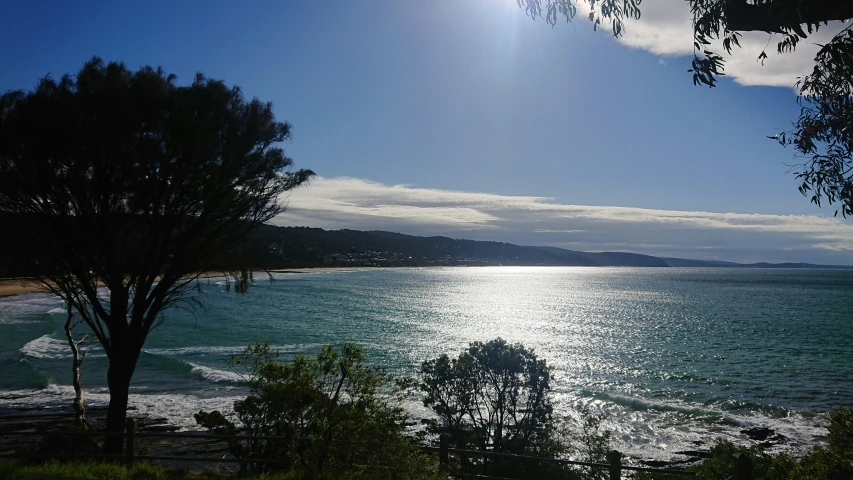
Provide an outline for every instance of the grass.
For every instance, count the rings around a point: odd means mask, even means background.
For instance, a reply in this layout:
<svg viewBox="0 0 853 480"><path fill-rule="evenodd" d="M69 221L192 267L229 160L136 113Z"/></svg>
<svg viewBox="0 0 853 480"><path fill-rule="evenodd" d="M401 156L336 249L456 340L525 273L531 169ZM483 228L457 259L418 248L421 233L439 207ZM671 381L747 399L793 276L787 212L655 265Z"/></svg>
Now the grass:
<svg viewBox="0 0 853 480"><path fill-rule="evenodd" d="M166 469L162 467L142 462L129 469L120 464L92 461L70 462L58 462L54 461L42 464L30 465L8 462L0 463L0 478L7 480L20 480L29 475L37 474L96 480L221 480L235 478L237 476L212 472L194 473L176 469Z"/></svg>
<svg viewBox="0 0 853 480"><path fill-rule="evenodd" d="M0 460L0 480L23 480L29 475L54 475L60 477L69 477L74 479L99 480L228 480L240 478L240 480L295 480L305 478L298 472L274 474L262 474L255 476L245 476L239 477L234 473L225 473L212 471L194 472L178 469L168 469L144 462L140 462L130 469L126 468L121 464L94 461L64 462L52 461L47 463L35 465L22 464L12 461L4 462ZM371 478L361 475L357 478Z"/></svg>

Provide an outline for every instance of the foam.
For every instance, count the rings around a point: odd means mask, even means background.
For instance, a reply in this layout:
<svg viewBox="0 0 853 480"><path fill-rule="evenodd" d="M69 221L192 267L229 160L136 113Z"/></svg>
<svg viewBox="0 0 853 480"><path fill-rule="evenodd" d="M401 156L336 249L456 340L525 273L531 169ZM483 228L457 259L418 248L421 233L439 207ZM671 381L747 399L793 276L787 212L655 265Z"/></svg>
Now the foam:
<svg viewBox="0 0 853 480"><path fill-rule="evenodd" d="M555 404L555 416L562 416L578 430L582 422L580 411L585 409L602 420L602 430L611 430L613 447L632 457L641 459L672 460L684 457L676 452L707 449L718 439L724 439L737 444L750 445L756 444L740 431L746 428L757 427L769 428L786 439L782 442L768 446L767 451L773 453L785 452L799 456L823 439L826 434L826 415L806 412L789 411L785 417L770 415L763 412L733 413L710 406L678 402L654 401L637 397L596 392L583 392L580 397L569 394Z"/></svg>
<svg viewBox="0 0 853 480"><path fill-rule="evenodd" d="M152 418L165 418L168 423L184 430L200 430L192 415L201 410L207 411L218 410L227 415L233 415L233 402L242 399L246 396L233 395L205 398L193 395L171 394L130 394L129 399L129 408L131 416L144 416ZM74 395L73 387L64 385L50 385L43 389L0 391L0 409L31 410L52 410L70 408ZM86 406L91 407L103 407L109 404L109 394L103 388L85 392Z"/></svg>
<svg viewBox="0 0 853 480"><path fill-rule="evenodd" d="M27 343L19 349L19 352L26 356L42 359L54 359L71 358L72 356L68 343L64 340L55 338L50 335L43 335ZM80 350L87 355L95 349L100 350L96 345L81 345ZM98 357L104 355L89 355L92 357Z"/></svg>
<svg viewBox="0 0 853 480"><path fill-rule="evenodd" d="M36 323L44 320L41 315L64 304L59 299L49 294L43 293L29 293L0 298L0 325L11 324Z"/></svg>
<svg viewBox="0 0 853 480"><path fill-rule="evenodd" d="M49 335L43 335L22 346L19 351L24 355L35 358L48 359L66 358L71 356L69 345L64 341L54 338Z"/></svg>
<svg viewBox="0 0 853 480"><path fill-rule="evenodd" d="M144 352L153 355L169 356L180 355L202 355L217 354L217 355L238 353L242 351L247 347L243 346L194 346L191 347L143 349Z"/></svg>
<svg viewBox="0 0 853 480"><path fill-rule="evenodd" d="M216 369L188 362L192 369L190 373L199 376L204 379L214 383L245 383L246 379L241 375L234 372Z"/></svg>

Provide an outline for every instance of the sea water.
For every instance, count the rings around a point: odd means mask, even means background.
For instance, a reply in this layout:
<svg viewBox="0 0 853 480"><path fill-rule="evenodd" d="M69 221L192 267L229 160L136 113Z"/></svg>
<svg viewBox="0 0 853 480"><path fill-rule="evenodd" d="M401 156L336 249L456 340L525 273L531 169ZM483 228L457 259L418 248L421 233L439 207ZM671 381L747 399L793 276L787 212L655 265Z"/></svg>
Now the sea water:
<svg viewBox="0 0 853 480"><path fill-rule="evenodd" d="M312 271L275 274L272 282L264 276L244 295L234 294L220 278L199 281L201 306L168 310L145 344L131 387L131 404L139 414L163 417L184 428L195 428L192 414L200 410L228 410L245 392L241 372L225 364L225 360L254 341L271 342L287 357L297 353L314 354L323 344L354 340L369 351L371 361L398 375L416 374L420 363L443 353L457 354L471 342L501 338L530 347L553 368L553 392L557 415L576 427L584 413L602 418L602 428L612 431L614 447L638 458L677 459L683 451L707 448L718 437L749 444L743 430L754 427L770 428L774 432L772 449L799 453L824 440L828 412L853 403L853 271L804 269L507 267L447 267ZM42 293L0 299L0 415L19 409L67 409L72 399L69 350L64 335L65 308L59 301ZM87 347L82 376L89 404L105 404L109 399L105 386L107 359L95 340ZM430 415L414 397L405 406L416 417Z"/></svg>

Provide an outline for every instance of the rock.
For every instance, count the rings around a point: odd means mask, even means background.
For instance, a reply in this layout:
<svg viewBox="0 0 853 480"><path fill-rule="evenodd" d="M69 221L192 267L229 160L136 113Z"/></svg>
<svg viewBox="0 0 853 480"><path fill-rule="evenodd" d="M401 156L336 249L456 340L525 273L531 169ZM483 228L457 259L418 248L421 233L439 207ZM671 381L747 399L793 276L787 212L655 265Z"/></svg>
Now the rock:
<svg viewBox="0 0 853 480"><path fill-rule="evenodd" d="M689 450L684 451L678 451L674 453L678 454L683 455L695 458L699 458L702 459L711 457L711 453L709 451Z"/></svg>
<svg viewBox="0 0 853 480"><path fill-rule="evenodd" d="M765 441L770 437L775 435L775 431L771 429L764 427L754 427L742 430L741 429L740 433L744 434L753 440L761 442Z"/></svg>

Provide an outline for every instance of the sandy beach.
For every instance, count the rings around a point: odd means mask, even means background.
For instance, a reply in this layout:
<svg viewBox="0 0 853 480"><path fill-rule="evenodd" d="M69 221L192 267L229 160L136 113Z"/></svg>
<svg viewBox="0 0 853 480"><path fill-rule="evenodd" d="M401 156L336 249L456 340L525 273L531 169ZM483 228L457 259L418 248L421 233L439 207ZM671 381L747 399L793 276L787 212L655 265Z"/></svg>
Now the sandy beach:
<svg viewBox="0 0 853 480"><path fill-rule="evenodd" d="M0 297L4 297L21 294L42 292L43 289L33 284L29 281L24 279L2 279L0 282Z"/></svg>
<svg viewBox="0 0 853 480"><path fill-rule="evenodd" d="M0 298L21 294L44 292L42 288L33 284L30 280L24 279L0 279ZM344 270L371 269L377 267L315 267L313 268L302 268L274 269L269 271L273 273L305 273L313 271L332 270ZM220 272L210 272L200 275L200 278L216 278L226 276ZM263 275L263 271L255 273L258 275Z"/></svg>

